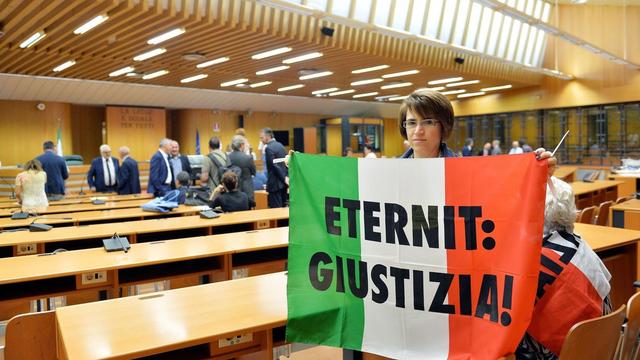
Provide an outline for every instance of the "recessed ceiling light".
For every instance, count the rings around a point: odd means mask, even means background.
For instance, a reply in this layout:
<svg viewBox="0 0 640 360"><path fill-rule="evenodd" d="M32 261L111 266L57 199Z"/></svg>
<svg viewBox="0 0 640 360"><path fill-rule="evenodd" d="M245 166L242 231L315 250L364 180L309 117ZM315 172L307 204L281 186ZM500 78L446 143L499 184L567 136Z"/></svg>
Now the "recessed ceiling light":
<svg viewBox="0 0 640 360"><path fill-rule="evenodd" d="M449 87L452 87L469 85L476 84L480 82L479 80L468 80L470 81L466 81L460 82L450 83L445 86Z"/></svg>
<svg viewBox="0 0 640 360"><path fill-rule="evenodd" d="M281 61L285 64L290 64L320 57L324 56L323 55L323 54L319 52L314 52L310 53L291 58Z"/></svg>
<svg viewBox="0 0 640 360"><path fill-rule="evenodd" d="M130 66L128 66L115 71L114 71L109 74L110 77L115 77L129 73L133 72L135 70L134 67Z"/></svg>
<svg viewBox="0 0 640 360"><path fill-rule="evenodd" d="M505 85L492 87L482 88L481 91L486 91L484 92L490 91L494 91L508 89L512 88L512 85L508 84L510 85Z"/></svg>
<svg viewBox="0 0 640 360"><path fill-rule="evenodd" d="M442 92L441 93L441 94L446 95L451 95L464 93L467 91L463 89L459 89L461 90L453 90Z"/></svg>
<svg viewBox="0 0 640 360"><path fill-rule="evenodd" d="M317 72L312 74L301 76L298 78L301 80L306 80L321 77L328 76L333 74L333 72L329 71L325 71L321 72Z"/></svg>
<svg viewBox="0 0 640 360"><path fill-rule="evenodd" d="M445 87L443 86L437 86L439 87L434 87L428 88L428 87L416 89L415 91L439 91L445 89Z"/></svg>
<svg viewBox="0 0 640 360"><path fill-rule="evenodd" d="M138 78L142 78L143 76L143 74L139 72L130 72L126 74L127 77Z"/></svg>
<svg viewBox="0 0 640 360"><path fill-rule="evenodd" d="M186 61L197 61L201 60L205 58L204 54L197 52L190 52L182 55L182 59Z"/></svg>
<svg viewBox="0 0 640 360"><path fill-rule="evenodd" d="M230 60L230 58L228 57L223 57L219 58L201 63L195 66L198 68L203 68L211 66L217 64L225 62Z"/></svg>
<svg viewBox="0 0 640 360"><path fill-rule="evenodd" d="M195 81L206 78L209 76L206 74L200 74L198 75L193 76L180 80L181 83L187 83Z"/></svg>
<svg viewBox="0 0 640 360"><path fill-rule="evenodd" d="M382 78L390 78L404 76L411 75L419 73L419 70L408 70L410 71L406 71L388 74L382 75Z"/></svg>
<svg viewBox="0 0 640 360"><path fill-rule="evenodd" d="M102 23L108 19L108 15L99 15L97 16L81 26L77 28L72 32L77 35L83 34L94 28Z"/></svg>
<svg viewBox="0 0 640 360"><path fill-rule="evenodd" d="M295 85L288 86L286 87L278 88L277 90L278 92L282 92L292 90L301 88L305 86L304 84L297 84Z"/></svg>
<svg viewBox="0 0 640 360"><path fill-rule="evenodd" d="M184 34L186 30L183 28L176 28L169 31L155 37L154 37L147 41L148 44L152 45L156 45L165 41L171 39L180 35Z"/></svg>
<svg viewBox="0 0 640 360"><path fill-rule="evenodd" d="M365 93L353 95L353 98L359 98L373 96L378 95L378 92L368 92L370 93Z"/></svg>
<svg viewBox="0 0 640 360"><path fill-rule="evenodd" d="M363 68L355 70L352 71L353 74L357 74L369 72L374 71L381 70L391 67L388 65L378 65L380 66L376 66L365 68Z"/></svg>
<svg viewBox="0 0 640 360"><path fill-rule="evenodd" d="M373 79L369 79L357 81L350 84L352 86L356 86L374 83L382 82L384 80L380 78L375 78Z"/></svg>
<svg viewBox="0 0 640 360"><path fill-rule="evenodd" d="M387 99L390 101L395 101L402 100L406 99L409 95L404 95L406 96L401 96L391 97Z"/></svg>
<svg viewBox="0 0 640 360"><path fill-rule="evenodd" d="M290 66L284 65L280 66L279 66L262 70L256 72L256 75L263 75L279 71L285 70L290 68Z"/></svg>
<svg viewBox="0 0 640 360"><path fill-rule="evenodd" d="M143 76L142 77L143 80L147 80L159 77L165 75L169 73L169 71L165 70L161 70L151 73L147 74Z"/></svg>
<svg viewBox="0 0 640 360"><path fill-rule="evenodd" d="M253 55L251 58L255 60L261 59L281 54L289 52L293 49L289 47L283 47L277 49L271 50Z"/></svg>
<svg viewBox="0 0 640 360"><path fill-rule="evenodd" d="M483 95L486 93L482 91L479 92L475 92L471 93L461 94L456 97L460 98L464 98Z"/></svg>
<svg viewBox="0 0 640 360"><path fill-rule="evenodd" d="M248 81L248 79L244 78L240 78L242 79L231 80L233 81L224 82L219 85L222 87L226 87L235 85L243 83Z"/></svg>
<svg viewBox="0 0 640 360"><path fill-rule="evenodd" d="M313 95L323 94L325 93L334 92L340 89L337 88L335 87L331 88L330 88L313 91L312 92Z"/></svg>
<svg viewBox="0 0 640 360"><path fill-rule="evenodd" d="M252 88L255 88L268 85L272 83L271 81L262 81L264 82L260 82L248 85Z"/></svg>
<svg viewBox="0 0 640 360"><path fill-rule="evenodd" d="M394 88L407 87L413 85L411 82L405 82L403 83L398 83L381 86L381 89L390 89Z"/></svg>
<svg viewBox="0 0 640 360"><path fill-rule="evenodd" d="M52 70L55 72L60 72L76 64L75 60L69 60L69 61L62 63L64 64L59 65Z"/></svg>
<svg viewBox="0 0 640 360"><path fill-rule="evenodd" d="M46 35L46 34L43 30L32 35L21 43L19 47L24 49L32 46L39 41L43 39Z"/></svg>
<svg viewBox="0 0 640 360"><path fill-rule="evenodd" d="M156 49L146 52L137 56L132 59L135 61L143 61L150 58L157 56L166 52L166 48L156 48Z"/></svg>
<svg viewBox="0 0 640 360"><path fill-rule="evenodd" d="M337 96L352 93L356 91L352 89L349 90L345 90L329 93L329 96Z"/></svg>
<svg viewBox="0 0 640 360"><path fill-rule="evenodd" d="M430 81L429 80L428 85L436 85L460 81L464 79L461 77L453 77L451 78L447 78L436 80Z"/></svg>

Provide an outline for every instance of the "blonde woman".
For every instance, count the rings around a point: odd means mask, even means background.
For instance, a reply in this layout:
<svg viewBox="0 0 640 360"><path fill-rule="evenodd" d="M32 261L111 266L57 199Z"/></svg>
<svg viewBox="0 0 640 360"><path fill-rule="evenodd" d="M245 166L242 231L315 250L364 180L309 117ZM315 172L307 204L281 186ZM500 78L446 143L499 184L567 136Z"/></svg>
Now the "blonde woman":
<svg viewBox="0 0 640 360"><path fill-rule="evenodd" d="M48 206L48 202L45 191L45 186L47 179L47 174L43 171L42 166L39 160L34 159L27 162L24 167L24 171L18 174L16 178L15 187L16 198L21 206L23 212L35 213L44 211Z"/></svg>

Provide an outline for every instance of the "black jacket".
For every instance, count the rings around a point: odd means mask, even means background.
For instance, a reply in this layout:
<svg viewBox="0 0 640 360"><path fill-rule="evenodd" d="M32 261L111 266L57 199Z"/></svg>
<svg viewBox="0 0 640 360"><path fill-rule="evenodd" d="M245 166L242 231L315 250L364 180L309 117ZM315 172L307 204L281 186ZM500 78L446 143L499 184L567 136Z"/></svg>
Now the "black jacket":
<svg viewBox="0 0 640 360"><path fill-rule="evenodd" d="M122 195L129 194L137 194L141 192L141 188L140 184L138 164L135 160L128 156L122 163L118 173L117 190L118 194Z"/></svg>
<svg viewBox="0 0 640 360"><path fill-rule="evenodd" d="M283 145L276 140L272 139L267 145L265 152L265 158L268 177L266 187L267 192L275 192L286 188L285 177L289 174L284 162L280 162L274 165L273 160L286 157L286 151Z"/></svg>
<svg viewBox="0 0 640 360"><path fill-rule="evenodd" d="M235 165L241 169L241 173L239 181L239 190L243 192L248 196L250 204L254 204L255 202L252 176L256 175L256 168L255 163L252 157L240 151L233 151L228 155L231 165Z"/></svg>

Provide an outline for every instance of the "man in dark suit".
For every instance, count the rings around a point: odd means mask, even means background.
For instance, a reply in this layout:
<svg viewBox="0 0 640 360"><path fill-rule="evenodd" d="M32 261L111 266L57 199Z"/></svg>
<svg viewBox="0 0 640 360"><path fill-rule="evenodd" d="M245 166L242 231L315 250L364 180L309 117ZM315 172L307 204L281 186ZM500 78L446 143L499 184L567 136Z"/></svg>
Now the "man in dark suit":
<svg viewBox="0 0 640 360"><path fill-rule="evenodd" d="M282 207L286 207L287 202L288 172L284 162L273 163L273 159L284 159L286 156L286 151L283 145L273 138L273 131L269 128L264 128L261 132L260 137L262 142L266 145L265 154L266 165L268 176L266 187L268 194L268 206L271 208Z"/></svg>
<svg viewBox="0 0 640 360"><path fill-rule="evenodd" d="M245 153L246 139L243 135L234 135L230 144L232 151L228 156L230 163L240 168L241 172L238 180L239 184L239 190L248 196L250 207L255 207L255 200L252 176L256 176L256 167L253 158Z"/></svg>
<svg viewBox="0 0 640 360"><path fill-rule="evenodd" d="M175 188L175 176L172 168L169 162L169 158L172 147L172 140L165 138L160 141L159 149L152 157L150 161L150 171L147 192L157 197L163 196L168 191Z"/></svg>
<svg viewBox="0 0 640 360"><path fill-rule="evenodd" d="M134 194L139 194L141 190L139 175L138 163L134 159L130 157L130 148L123 146L119 148L119 153L122 163L118 173L117 184L117 191L119 195Z"/></svg>
<svg viewBox="0 0 640 360"><path fill-rule="evenodd" d="M90 188L94 189L98 192L115 192L117 189L117 180L119 169L119 162L111 156L111 149L109 145L105 144L100 146L101 156L95 158L92 162L89 170L87 174L87 180Z"/></svg>
<svg viewBox="0 0 640 360"><path fill-rule="evenodd" d="M172 146L170 156L171 154L169 161L173 171L176 175L183 171L187 172L191 177L191 169L188 157L180 154L180 149L178 141L172 141Z"/></svg>
<svg viewBox="0 0 640 360"><path fill-rule="evenodd" d="M47 178L45 189L47 196L56 195L65 195L65 186L64 182L69 176L65 160L60 156L56 155L56 147L52 141L46 141L43 145L44 153L36 158L41 162L43 170L46 172Z"/></svg>
<svg viewBox="0 0 640 360"><path fill-rule="evenodd" d="M462 156L464 157L469 156L473 156L473 149L472 151L473 145L473 140L472 138L468 138L466 139L465 140L465 144L462 150Z"/></svg>

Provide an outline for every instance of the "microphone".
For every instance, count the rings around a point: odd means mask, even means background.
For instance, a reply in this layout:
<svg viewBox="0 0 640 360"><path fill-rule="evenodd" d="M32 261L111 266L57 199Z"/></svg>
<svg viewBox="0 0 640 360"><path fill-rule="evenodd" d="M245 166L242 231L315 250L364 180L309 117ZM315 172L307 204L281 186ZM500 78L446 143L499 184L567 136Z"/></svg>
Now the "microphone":
<svg viewBox="0 0 640 360"><path fill-rule="evenodd" d="M81 195L85 195L85 193L83 191L83 185L81 185L81 188L79 193L77 194Z"/></svg>
<svg viewBox="0 0 640 360"><path fill-rule="evenodd" d="M32 232L43 232L51 230L54 226L43 224L37 223L35 222L39 219L36 217L31 223L29 226L29 231Z"/></svg>

